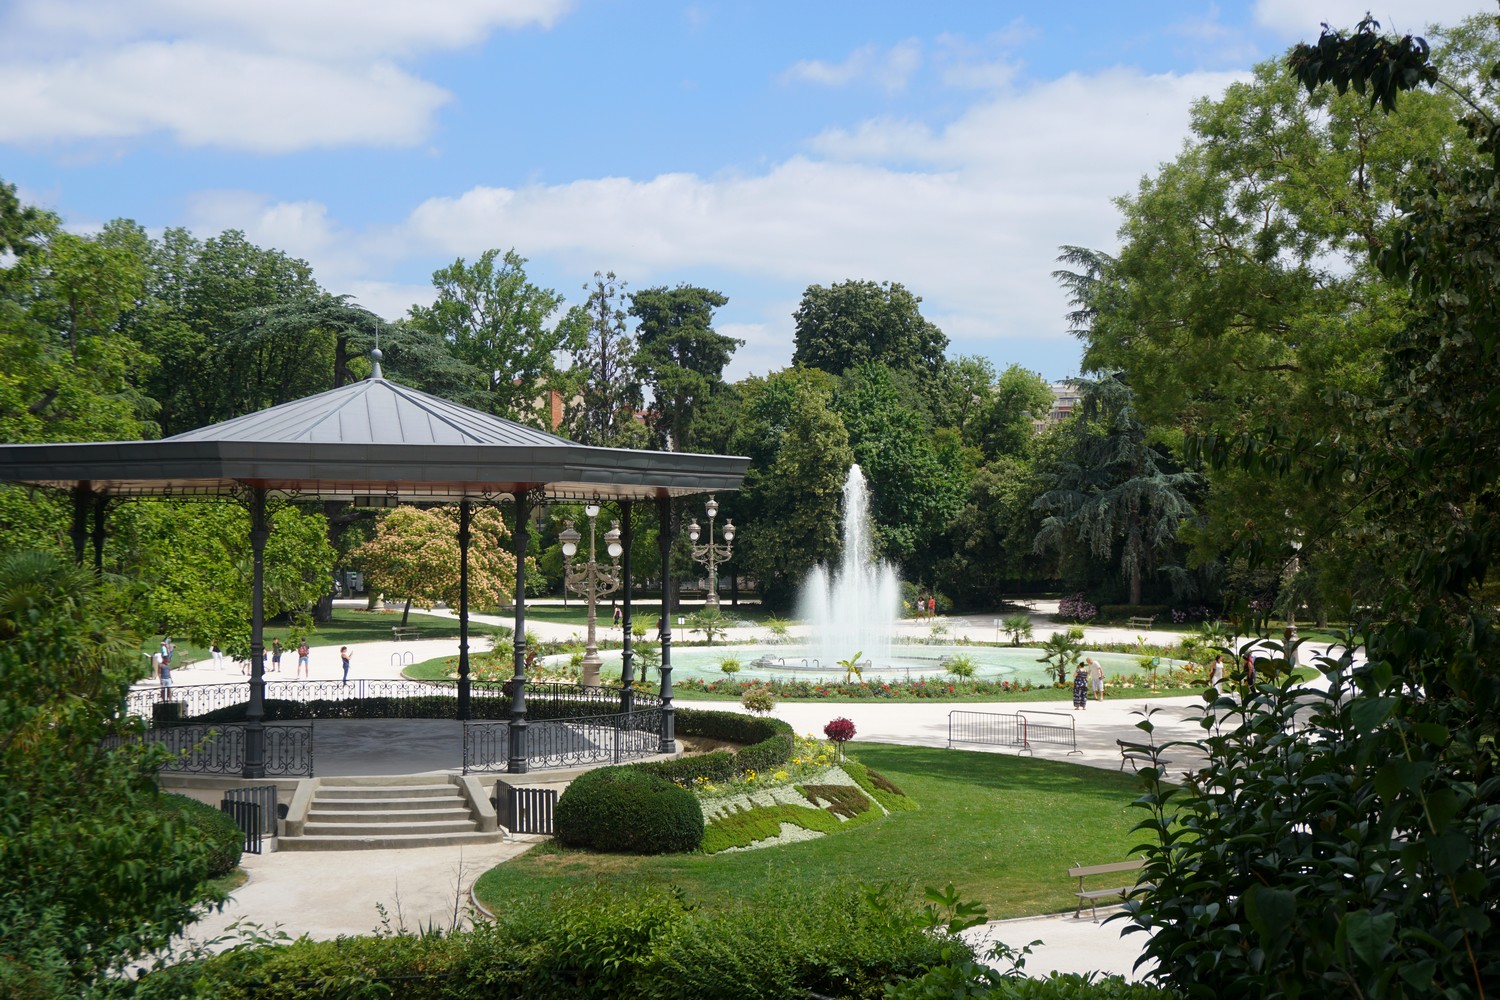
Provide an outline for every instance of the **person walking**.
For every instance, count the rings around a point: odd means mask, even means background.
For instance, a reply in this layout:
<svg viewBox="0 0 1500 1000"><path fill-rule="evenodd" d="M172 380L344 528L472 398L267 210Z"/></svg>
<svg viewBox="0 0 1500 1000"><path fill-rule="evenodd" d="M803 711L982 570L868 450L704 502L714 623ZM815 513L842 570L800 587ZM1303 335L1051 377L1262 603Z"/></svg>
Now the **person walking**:
<svg viewBox="0 0 1500 1000"><path fill-rule="evenodd" d="M1085 662L1089 666L1089 671L1093 698L1103 700L1105 679L1103 666L1090 656Z"/></svg>
<svg viewBox="0 0 1500 1000"><path fill-rule="evenodd" d="M213 667L216 671L222 668L224 656L223 652L216 642L211 645L211 652Z"/></svg>
<svg viewBox="0 0 1500 1000"><path fill-rule="evenodd" d="M1086 663L1081 663L1076 667L1073 683L1073 704L1074 710L1086 710L1088 691L1088 672Z"/></svg>
<svg viewBox="0 0 1500 1000"><path fill-rule="evenodd" d="M1212 662L1210 666L1208 681L1211 687L1217 687L1223 682L1225 669L1224 664L1224 659L1222 654L1218 654Z"/></svg>
<svg viewBox="0 0 1500 1000"><path fill-rule="evenodd" d="M280 665L282 653L282 647L279 638L273 638L272 642L271 659L271 671L280 672Z"/></svg>
<svg viewBox="0 0 1500 1000"><path fill-rule="evenodd" d="M161 689L161 697L163 701L171 701L173 683L169 656L159 651L152 658ZM164 640L164 646L168 644Z"/></svg>
<svg viewBox="0 0 1500 1000"><path fill-rule="evenodd" d="M352 656L352 654L346 645L340 648L340 653L343 675L343 683L347 685Z"/></svg>
<svg viewBox="0 0 1500 1000"><path fill-rule="evenodd" d="M310 646L304 637L300 642L297 651L298 659L296 676L301 677L308 677L309 671Z"/></svg>

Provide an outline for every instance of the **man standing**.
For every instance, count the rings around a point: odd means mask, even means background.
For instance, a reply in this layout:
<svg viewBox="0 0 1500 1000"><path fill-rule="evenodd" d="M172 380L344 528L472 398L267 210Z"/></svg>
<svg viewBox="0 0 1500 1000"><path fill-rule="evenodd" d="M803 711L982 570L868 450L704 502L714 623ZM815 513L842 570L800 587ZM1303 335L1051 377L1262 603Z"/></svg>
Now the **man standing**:
<svg viewBox="0 0 1500 1000"><path fill-rule="evenodd" d="M279 673L282 651L282 647L279 638L273 638L271 656L271 670Z"/></svg>
<svg viewBox="0 0 1500 1000"><path fill-rule="evenodd" d="M347 684L352 655L347 646L342 646L340 652L343 674L343 683Z"/></svg>
<svg viewBox="0 0 1500 1000"><path fill-rule="evenodd" d="M300 642L297 651L298 658L297 667L297 676L302 677L307 677L309 670L309 660L310 648L308 643L304 637Z"/></svg>

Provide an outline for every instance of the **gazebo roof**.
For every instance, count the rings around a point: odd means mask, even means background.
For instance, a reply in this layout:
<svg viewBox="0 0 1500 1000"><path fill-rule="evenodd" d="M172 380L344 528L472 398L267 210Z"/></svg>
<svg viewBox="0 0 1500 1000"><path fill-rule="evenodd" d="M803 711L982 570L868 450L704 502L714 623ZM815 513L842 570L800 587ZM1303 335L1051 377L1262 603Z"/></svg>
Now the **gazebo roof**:
<svg viewBox="0 0 1500 1000"><path fill-rule="evenodd" d="M68 489L83 485L97 493L120 497L230 495L248 487L305 499L344 500L382 505L402 500L491 499L537 489L550 499L642 499L739 489L748 458L592 447L458 405L384 379L377 364L372 378L158 441L0 445L0 482Z"/></svg>

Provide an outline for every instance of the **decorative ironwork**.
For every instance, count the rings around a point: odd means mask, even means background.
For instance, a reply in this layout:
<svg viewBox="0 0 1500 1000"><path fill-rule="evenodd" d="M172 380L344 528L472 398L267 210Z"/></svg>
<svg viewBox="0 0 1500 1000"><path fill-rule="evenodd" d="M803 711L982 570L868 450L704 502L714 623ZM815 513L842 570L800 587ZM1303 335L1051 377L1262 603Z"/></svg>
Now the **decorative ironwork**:
<svg viewBox="0 0 1500 1000"><path fill-rule="evenodd" d="M263 836L277 833L278 807L277 785L263 785L226 790L220 804L220 810L233 818L245 837L244 851L256 854L262 853Z"/></svg>
<svg viewBox="0 0 1500 1000"><path fill-rule="evenodd" d="M146 730L138 739L165 747L173 756L161 769L170 772L204 774L238 774L244 770L246 725L238 723L187 723L157 726ZM310 777L314 772L313 741L313 722L272 724L265 727L265 768L267 776Z"/></svg>
<svg viewBox="0 0 1500 1000"><path fill-rule="evenodd" d="M662 710L654 708L623 713L615 712L593 716L551 719L531 722L526 731L526 759L528 767L545 768L604 763L619 763L656 754L659 750ZM509 755L509 725L504 722L471 721L464 724L464 773L479 771L499 771L507 768Z"/></svg>

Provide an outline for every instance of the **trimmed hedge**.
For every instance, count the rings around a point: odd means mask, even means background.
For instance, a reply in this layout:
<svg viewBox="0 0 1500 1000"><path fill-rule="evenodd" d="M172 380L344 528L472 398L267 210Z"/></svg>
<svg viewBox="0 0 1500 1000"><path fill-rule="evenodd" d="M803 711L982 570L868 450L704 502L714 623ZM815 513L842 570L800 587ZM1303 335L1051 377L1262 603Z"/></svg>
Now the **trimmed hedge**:
<svg viewBox="0 0 1500 1000"><path fill-rule="evenodd" d="M203 842L209 849L209 878L216 878L232 872L240 863L243 851L244 835L231 816L207 804L177 793L163 793L161 807L163 812L173 816L187 828L187 836Z"/></svg>
<svg viewBox="0 0 1500 1000"><path fill-rule="evenodd" d="M637 767L623 766L594 769L573 780L557 803L554 819L556 838L565 845L609 852L651 854L695 851L701 846L704 830L704 817L696 796L668 780Z"/></svg>
<svg viewBox="0 0 1500 1000"><path fill-rule="evenodd" d="M644 762L630 766L648 771L675 783L688 784L699 775L713 782L726 782L749 770L771 771L788 761L792 753L794 729L780 719L755 717L733 712L705 710L678 709L676 731L679 735L698 736L744 744L737 754L722 750L677 760Z"/></svg>

